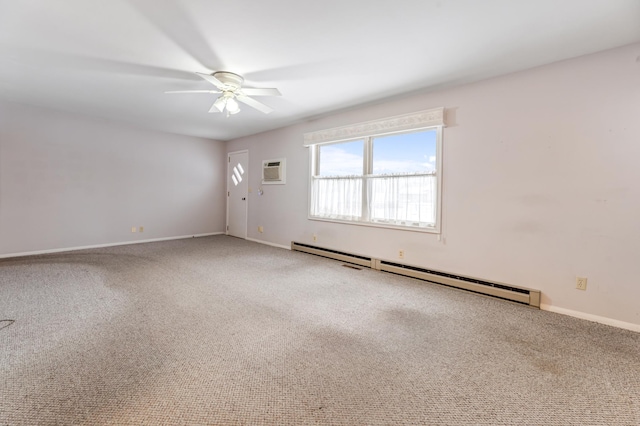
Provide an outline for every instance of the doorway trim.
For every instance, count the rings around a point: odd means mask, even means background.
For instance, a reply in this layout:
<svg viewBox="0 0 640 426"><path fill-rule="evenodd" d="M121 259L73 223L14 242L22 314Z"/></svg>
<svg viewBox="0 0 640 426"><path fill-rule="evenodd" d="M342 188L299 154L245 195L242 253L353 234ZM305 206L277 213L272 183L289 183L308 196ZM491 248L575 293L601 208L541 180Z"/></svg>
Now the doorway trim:
<svg viewBox="0 0 640 426"><path fill-rule="evenodd" d="M247 163L247 168L246 173L247 181L249 176L249 150L245 149L236 151L228 152L227 157L227 164L226 187L227 191L226 206L226 217L225 234L229 236L229 215L230 197L231 173L231 169L230 160L232 155L237 154L241 154L246 153ZM246 221L245 226L244 239L247 239L248 235L248 210L249 196L248 198L249 189L247 189L247 194L245 206L245 219Z"/></svg>

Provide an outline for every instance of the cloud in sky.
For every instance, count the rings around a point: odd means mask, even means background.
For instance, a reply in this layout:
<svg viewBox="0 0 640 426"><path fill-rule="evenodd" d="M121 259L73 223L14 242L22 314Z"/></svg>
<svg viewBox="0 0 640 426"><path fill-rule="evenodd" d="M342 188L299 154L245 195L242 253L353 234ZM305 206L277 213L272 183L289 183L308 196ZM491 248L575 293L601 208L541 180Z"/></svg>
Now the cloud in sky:
<svg viewBox="0 0 640 426"><path fill-rule="evenodd" d="M326 146L321 148L321 153L320 176L338 176L361 175L363 168L363 155L350 152L338 146ZM415 159L397 159L399 158L379 159L374 157L373 174L391 174L406 173L431 172L435 171L435 165L436 157L432 156L424 155L422 159L419 157Z"/></svg>
<svg viewBox="0 0 640 426"><path fill-rule="evenodd" d="M387 174L406 173L429 172L434 171L435 167L433 163L426 162L422 162L415 160L382 160L374 162L373 174Z"/></svg>
<svg viewBox="0 0 640 426"><path fill-rule="evenodd" d="M363 165L363 156L347 152L342 148L335 146L329 146L321 148L321 155L320 176L337 176L362 175Z"/></svg>

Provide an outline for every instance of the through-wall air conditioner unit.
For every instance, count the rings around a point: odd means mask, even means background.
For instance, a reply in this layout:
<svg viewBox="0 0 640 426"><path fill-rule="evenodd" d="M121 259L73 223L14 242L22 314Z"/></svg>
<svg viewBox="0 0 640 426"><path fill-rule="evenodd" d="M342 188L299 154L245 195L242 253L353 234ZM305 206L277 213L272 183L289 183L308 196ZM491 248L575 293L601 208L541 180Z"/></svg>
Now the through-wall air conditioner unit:
<svg viewBox="0 0 640 426"><path fill-rule="evenodd" d="M282 158L282 159L267 160L263 160L262 167L262 184L286 184L286 159Z"/></svg>

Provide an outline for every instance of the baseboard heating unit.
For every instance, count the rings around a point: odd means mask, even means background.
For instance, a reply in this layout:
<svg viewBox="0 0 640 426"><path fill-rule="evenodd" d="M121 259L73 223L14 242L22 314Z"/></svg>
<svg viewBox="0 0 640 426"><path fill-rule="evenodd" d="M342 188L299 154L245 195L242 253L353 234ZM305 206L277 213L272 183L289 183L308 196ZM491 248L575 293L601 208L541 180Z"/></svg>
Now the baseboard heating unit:
<svg viewBox="0 0 640 426"><path fill-rule="evenodd" d="M291 249L297 251L308 253L366 267L377 270L406 276L470 291L500 298L540 308L541 292L537 290L469 277L388 261L373 258L296 242L291 242Z"/></svg>

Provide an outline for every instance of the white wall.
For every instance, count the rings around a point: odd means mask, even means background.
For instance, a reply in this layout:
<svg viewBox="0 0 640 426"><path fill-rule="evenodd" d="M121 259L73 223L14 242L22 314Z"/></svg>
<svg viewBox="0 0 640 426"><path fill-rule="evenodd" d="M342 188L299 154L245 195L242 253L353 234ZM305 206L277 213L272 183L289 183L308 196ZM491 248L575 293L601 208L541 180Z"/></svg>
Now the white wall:
<svg viewBox="0 0 640 426"><path fill-rule="evenodd" d="M452 89L414 95L321 118L317 120L229 142L227 151L248 149L250 159L249 238L287 246L292 240L311 243L313 232L318 235L317 245L396 261L399 248L405 251L405 263L538 289L542 290L544 308L640 330L640 166L640 45L634 45ZM444 134L443 240L429 234L307 220L308 150L302 147L303 133L441 106L445 106L448 124ZM264 186L264 195L259 197L261 159L287 157L287 184L283 186ZM588 276L588 291L575 289L575 276ZM258 225L264 226L264 234L257 233Z"/></svg>
<svg viewBox="0 0 640 426"><path fill-rule="evenodd" d="M223 232L225 222L225 144L205 139L141 130L101 120L44 109L0 101L0 256L11 254L209 233ZM144 226L144 233L131 233L132 226Z"/></svg>

